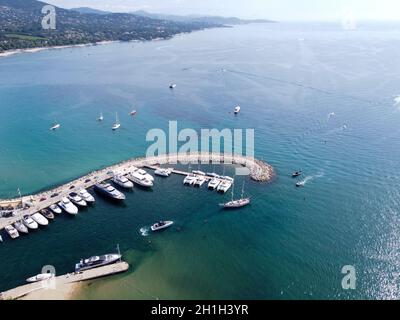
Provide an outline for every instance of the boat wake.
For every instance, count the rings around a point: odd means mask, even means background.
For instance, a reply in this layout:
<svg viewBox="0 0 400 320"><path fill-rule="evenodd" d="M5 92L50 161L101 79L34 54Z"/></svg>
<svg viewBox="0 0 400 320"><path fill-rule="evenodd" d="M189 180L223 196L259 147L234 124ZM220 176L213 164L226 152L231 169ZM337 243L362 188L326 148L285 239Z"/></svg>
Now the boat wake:
<svg viewBox="0 0 400 320"><path fill-rule="evenodd" d="M147 237L149 234L150 228L148 227L143 227L141 229L140 227L139 233L142 235L140 236Z"/></svg>
<svg viewBox="0 0 400 320"><path fill-rule="evenodd" d="M316 179L321 178L324 176L324 173L321 173L316 175L310 176L308 176L303 180L298 183L299 185L304 186L309 182Z"/></svg>

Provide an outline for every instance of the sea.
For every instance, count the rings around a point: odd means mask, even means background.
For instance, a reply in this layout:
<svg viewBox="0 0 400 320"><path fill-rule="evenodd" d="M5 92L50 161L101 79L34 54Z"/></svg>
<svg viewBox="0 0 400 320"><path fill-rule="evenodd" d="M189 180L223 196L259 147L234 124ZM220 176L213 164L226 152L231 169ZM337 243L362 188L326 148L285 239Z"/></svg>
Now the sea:
<svg viewBox="0 0 400 320"><path fill-rule="evenodd" d="M224 195L202 188L184 187L183 177L155 178L155 187L150 191L134 188L123 203L117 204L96 196L96 204L73 217L61 214L48 226L12 241L3 231L4 242L0 244L0 292L24 284L26 278L41 272L43 266L52 265L59 275L73 271L76 262L89 256L115 252L118 245L130 268L126 273L85 283L76 295L76 299L333 299L399 299L400 249L400 60L397 55L400 42L400 23L361 22L351 31L338 22L308 23L283 22L234 26L183 34L168 40L145 42L128 42L18 54L0 58L0 198L10 198L44 191L106 166L131 158L144 156L152 142L145 138L151 129L161 129L168 134L169 121L177 121L178 129L253 129L255 157L274 166L276 177L271 183L256 183L246 176L236 176L234 195L239 196L244 182L246 195L252 196L252 205L236 211L222 211L218 204L231 200L231 191ZM230 165L192 165L191 168L234 176L235 168ZM150 225L160 220L174 220L174 227L159 233L148 232ZM117 112L121 123L121 130L111 131ZM54 133L48 129L56 122L62 127ZM291 173L299 169L304 173L295 180ZM233 108L241 105L241 113L234 117ZM170 82L178 84L174 90L169 89ZM133 109L138 110L135 118L129 115ZM104 122L96 121L102 111ZM303 182L303 187L295 188L298 181ZM182 169L189 170L188 165L178 165Z"/></svg>

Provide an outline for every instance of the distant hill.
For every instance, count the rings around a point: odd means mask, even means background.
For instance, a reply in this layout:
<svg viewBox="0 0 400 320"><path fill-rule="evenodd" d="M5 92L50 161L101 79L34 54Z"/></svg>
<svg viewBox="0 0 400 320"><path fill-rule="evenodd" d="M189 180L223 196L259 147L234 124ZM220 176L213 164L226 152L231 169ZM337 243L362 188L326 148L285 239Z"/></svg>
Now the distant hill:
<svg viewBox="0 0 400 320"><path fill-rule="evenodd" d="M111 12L104 11L91 8L87 7L80 7L78 8L74 8L70 9L70 10L78 12L82 14L110 14Z"/></svg>
<svg viewBox="0 0 400 320"><path fill-rule="evenodd" d="M262 19L246 20L235 17L229 17L209 16L205 16L187 15L189 16L171 15L151 13L141 10L137 11L131 13L133 14L145 17L156 19L166 20L178 22L195 22L212 23L228 25L236 25L254 23L273 23L276 21Z"/></svg>
<svg viewBox="0 0 400 320"><path fill-rule="evenodd" d="M222 27L222 25L208 22L191 21L181 22L153 18L126 13L108 13L96 14L90 9L91 13L82 13L72 10L56 8L57 25L56 30L43 30L41 23L44 16L41 11L46 3L34 0L0 0L0 51L25 48L93 43L97 42L118 40L123 41L138 40L167 39L179 33L192 31L215 27Z"/></svg>

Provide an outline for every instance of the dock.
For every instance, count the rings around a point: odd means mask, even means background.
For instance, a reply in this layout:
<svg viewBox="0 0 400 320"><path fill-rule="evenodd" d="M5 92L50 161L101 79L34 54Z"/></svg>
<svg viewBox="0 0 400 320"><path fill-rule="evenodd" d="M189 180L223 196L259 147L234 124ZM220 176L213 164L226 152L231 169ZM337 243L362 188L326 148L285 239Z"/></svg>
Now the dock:
<svg viewBox="0 0 400 320"><path fill-rule="evenodd" d="M129 264L122 261L117 263L76 273L74 273L58 276L49 280L45 280L45 281L27 284L10 290L0 293L0 300L13 300L22 298L30 294L33 294L43 290L48 290L50 294L61 288L72 284L90 280L108 276L124 272L129 269Z"/></svg>
<svg viewBox="0 0 400 320"><path fill-rule="evenodd" d="M224 165L228 164L237 165L247 169L248 173L252 180L259 182L270 182L275 176L274 169L268 164L260 160L246 156L231 154L224 154L204 152L186 154L186 153L169 154L157 156L131 159L103 169L95 171L87 175L68 183L45 192L13 199L4 200L0 200L0 208L10 207L13 212L13 216L5 218L0 218L0 232L6 226L14 223L20 220L26 215L31 215L49 207L50 205L59 203L63 197L67 197L72 192L77 191L83 188L88 189L92 187L96 184L110 179L116 174L126 175L132 171L134 167L139 168L148 168L155 169L163 165L188 164L219 164ZM183 175L187 175L190 173L174 169L173 173ZM30 203L29 208L22 208L22 203ZM207 181L212 177L206 177Z"/></svg>

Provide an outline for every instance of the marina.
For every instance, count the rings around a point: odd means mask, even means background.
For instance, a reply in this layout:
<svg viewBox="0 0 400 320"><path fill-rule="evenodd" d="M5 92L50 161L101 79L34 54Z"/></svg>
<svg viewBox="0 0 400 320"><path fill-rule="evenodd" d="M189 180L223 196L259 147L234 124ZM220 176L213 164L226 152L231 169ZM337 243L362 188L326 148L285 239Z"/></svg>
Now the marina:
<svg viewBox="0 0 400 320"><path fill-rule="evenodd" d="M140 179L144 179L146 183L138 182L144 186L152 186L154 178L143 169L159 170L161 165L167 165L179 163L230 163L248 168L251 179L261 182L267 182L274 178L274 171L272 167L264 162L252 158L236 155L229 155L206 153L198 153L194 154L184 154L166 155L153 157L132 159L91 173L81 178L49 191L16 199L0 201L0 207L6 208L13 213L9 216L0 218L0 230L5 229L13 239L19 238L19 232L11 225L22 220L28 228L33 229L49 224L48 219L38 212L49 209L55 213L59 213L60 208L70 215L78 214L79 208L87 205L86 201L81 198L76 192L70 190L77 190L93 202L95 198L86 191L93 186L99 193L105 196L121 200L125 199L125 195L105 182L117 176L127 176L129 180L134 173L136 178L133 182L137 183ZM180 170L168 169L170 173L190 177L190 185L201 187L204 184L217 179L215 176L199 175L193 173ZM220 177L220 182L218 186L218 191L225 192L232 186L233 179L229 177Z"/></svg>

